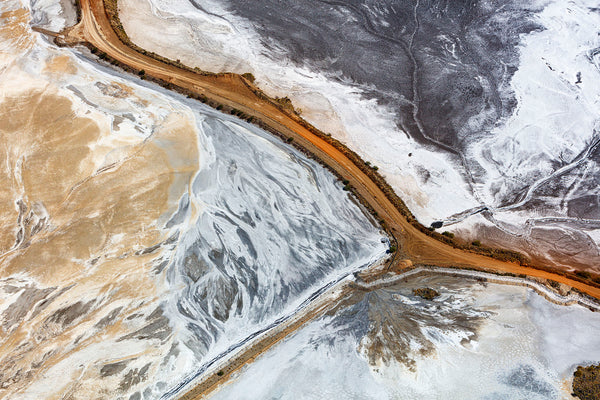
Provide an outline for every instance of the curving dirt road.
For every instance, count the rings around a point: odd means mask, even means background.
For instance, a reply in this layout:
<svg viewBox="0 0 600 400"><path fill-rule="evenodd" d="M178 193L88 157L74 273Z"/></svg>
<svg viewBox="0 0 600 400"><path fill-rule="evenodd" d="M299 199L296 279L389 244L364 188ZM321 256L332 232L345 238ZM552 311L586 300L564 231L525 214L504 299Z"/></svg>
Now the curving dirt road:
<svg viewBox="0 0 600 400"><path fill-rule="evenodd" d="M139 53L121 42L113 30L105 13L102 0L80 0L82 18L80 23L66 33L65 42L72 43L79 41L88 42L114 59L137 69L143 69L147 75L169 82L220 103L237 109L255 118L284 135L293 138L294 142L306 149L350 182L357 192L387 224L397 241L402 255L416 264L426 264L444 267L467 267L489 272L523 274L533 277L551 279L568 285L600 300L600 289L556 274L490 258L457 249L436 240L424 234L411 225L373 181L356 165L338 149L313 133L302 124L299 118L284 112L273 103L258 96L248 87L248 82L238 74L201 75L167 64ZM208 386L213 387L228 376L218 378ZM263 348L252 356L248 355L246 363L266 348ZM281 337L286 336L290 332L286 331ZM402 257L396 257L397 262Z"/></svg>
<svg viewBox="0 0 600 400"><path fill-rule="evenodd" d="M308 150L346 179L386 222L397 240L403 255L415 264L428 264L440 266L467 267L503 273L505 272L555 280L578 289L600 300L600 289L556 274L490 258L451 247L424 234L413 227L388 199L376 184L356 165L334 146L314 134L301 123L299 118L285 113L271 102L260 98L247 86L247 80L236 74L200 75L162 62L137 52L121 42L113 30L105 13L102 0L80 0L82 15L80 23L69 31L70 40L79 40L88 42L115 59L136 69L144 69L146 74L174 84L221 103L240 110L257 119L286 136L294 138L295 142Z"/></svg>

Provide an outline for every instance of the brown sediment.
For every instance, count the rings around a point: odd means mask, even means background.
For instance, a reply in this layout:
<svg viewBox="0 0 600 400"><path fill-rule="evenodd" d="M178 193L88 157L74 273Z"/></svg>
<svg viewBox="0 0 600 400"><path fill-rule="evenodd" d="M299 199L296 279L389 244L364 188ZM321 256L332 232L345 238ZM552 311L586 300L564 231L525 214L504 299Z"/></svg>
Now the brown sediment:
<svg viewBox="0 0 600 400"><path fill-rule="evenodd" d="M15 10L10 10L0 13L0 38L4 41L3 45L10 45L10 48L16 50L24 50L30 48L33 44L35 40L33 36L29 34L29 28L28 24L30 19L30 14L28 10L24 8L20 8ZM2 50L0 50L0 54L2 54Z"/></svg>
<svg viewBox="0 0 600 400"><path fill-rule="evenodd" d="M116 309L123 318L157 301L153 262L162 250L160 246L167 238L160 222L176 211L179 198L197 171L198 153L195 127L187 116L172 112L158 124L150 137L122 145L111 142L110 118L88 108L87 115L50 82L32 78L34 83L23 89L5 79L0 85L10 88L0 102L0 229L0 289L7 293L22 291L2 318L0 349L0 396L19 396L30 385L41 380L50 369L88 347L144 329L145 321L123 321L110 313ZM84 374L65 378L66 392L58 385L45 389L44 398L64 397L67 392L78 398L89 398L99 393L100 369L86 368ZM56 56L41 67L50 75L77 72L69 56ZM130 87L120 83L104 82L121 97L141 103ZM9 15L19 15L14 24L28 21L28 13L19 10ZM156 340L165 339L167 331L163 324ZM146 351L157 356L161 349L150 345ZM20 68L15 63L9 72L14 75ZM158 245L157 251L143 252ZM111 393L105 393L105 398L115 398Z"/></svg>
<svg viewBox="0 0 600 400"><path fill-rule="evenodd" d="M92 109L74 105L51 80L78 71L72 56L62 55L41 61L42 76L30 76L17 62L36 41L28 26L30 15L18 2L4 1L0 5L19 9L0 12L0 67L5 75L0 84L4 96L0 100L0 274L0 302L10 302L1 319L0 334L0 397L22 397L31 386L45 380L48 373L56 375L60 364L95 345L100 345L143 328L144 321L121 321L116 314L109 318L110 312L117 309L122 318L134 312L143 312L157 300L153 261L163 249L147 254L139 251L163 242L166 238L158 223L176 209L178 200L197 168L198 160L195 128L186 117L173 113L158 125L151 138L120 146L117 158L112 151L119 146L118 140L113 144L109 118ZM74 366L66 371L71 375L62 377L43 388L43 398L97 398L104 391L104 398L114 398L100 378L100 368L86 367L83 374ZM126 84L115 83L122 98L131 96L132 101L143 103ZM159 346L149 346L145 351L157 359L162 351ZM104 165L110 157L113 165ZM24 81L14 83L13 77ZM164 337L164 325L160 334Z"/></svg>
<svg viewBox="0 0 600 400"><path fill-rule="evenodd" d="M67 74L71 75L76 73L77 70L74 64L71 60L69 56L65 55L61 55L53 58L47 63L44 69L44 72L48 72L53 74L62 75Z"/></svg>
<svg viewBox="0 0 600 400"><path fill-rule="evenodd" d="M365 336L361 341L359 348L365 352L371 365L388 364L393 361L403 364L411 371L416 372L416 359L422 357L429 357L436 354L436 346L422 331L421 326L433 327L443 331L451 331L460 332L466 337L474 338L485 318L481 311L469 309L469 313L459 309L439 307L434 308L408 306L397 301L395 297L396 293L385 290L379 290L368 293L357 294L359 301L365 301L368 305L368 330ZM457 282L453 285L460 287L461 292L465 287L464 282ZM409 287L415 283L409 281Z"/></svg>

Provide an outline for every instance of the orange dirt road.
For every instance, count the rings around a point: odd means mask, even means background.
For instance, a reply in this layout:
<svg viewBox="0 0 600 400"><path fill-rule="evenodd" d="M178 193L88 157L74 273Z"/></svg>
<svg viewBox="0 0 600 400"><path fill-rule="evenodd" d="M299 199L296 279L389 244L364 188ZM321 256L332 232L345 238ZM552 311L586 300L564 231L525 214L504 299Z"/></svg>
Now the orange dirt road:
<svg viewBox="0 0 600 400"><path fill-rule="evenodd" d="M387 224L397 241L401 254L415 264L425 264L448 267L469 267L490 272L524 274L529 276L554 280L571 286L600 300L600 288L588 285L557 274L491 258L457 249L436 240L424 234L411 225L379 188L365 173L338 149L313 133L301 123L300 117L283 112L277 105L256 95L248 86L248 81L239 75L231 73L208 75L199 74L170 65L139 53L122 43L112 28L105 12L103 0L81 0L81 22L69 31L67 40L88 42L115 59L136 69L144 69L146 74L189 90L225 105L238 109L262 122L286 136L293 138L295 143L306 149L350 182L357 192L378 214Z"/></svg>

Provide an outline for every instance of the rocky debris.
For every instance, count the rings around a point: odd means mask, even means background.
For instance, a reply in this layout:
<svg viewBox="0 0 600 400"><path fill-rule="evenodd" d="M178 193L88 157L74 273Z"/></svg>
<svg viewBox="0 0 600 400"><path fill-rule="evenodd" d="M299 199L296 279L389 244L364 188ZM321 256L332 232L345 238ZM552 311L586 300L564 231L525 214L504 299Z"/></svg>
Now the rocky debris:
<svg viewBox="0 0 600 400"><path fill-rule="evenodd" d="M588 366L589 367L578 366L574 373L573 386L573 395L582 400L598 400L600 397L600 364Z"/></svg>
<svg viewBox="0 0 600 400"><path fill-rule="evenodd" d="M418 289L413 289L413 294L422 298L426 300L432 300L437 297L441 295L440 294L439 292L431 288L416 288Z"/></svg>

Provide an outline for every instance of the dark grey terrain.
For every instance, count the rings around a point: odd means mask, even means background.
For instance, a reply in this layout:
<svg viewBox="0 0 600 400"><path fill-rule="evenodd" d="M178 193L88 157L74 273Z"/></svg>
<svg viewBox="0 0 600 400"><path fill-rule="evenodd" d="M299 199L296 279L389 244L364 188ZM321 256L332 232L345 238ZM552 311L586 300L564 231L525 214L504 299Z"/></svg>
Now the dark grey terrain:
<svg viewBox="0 0 600 400"><path fill-rule="evenodd" d="M460 152L467 137L475 132L488 128L511 113L516 102L507 84L518 65L518 51L519 35L543 28L530 18L534 11L521 2L492 1L488 2L466 1L376 1L372 0L350 1L304 0L283 3L276 0L254 2L229 0L231 11L251 20L264 38L264 43L268 48L274 43L288 51L286 56L299 64L307 62L326 71L341 71L344 76L359 84L372 85L375 89L371 94L387 104L393 104L398 112L398 123L403 130L424 144L438 147L445 151ZM484 113L486 117L476 123L469 120Z"/></svg>

